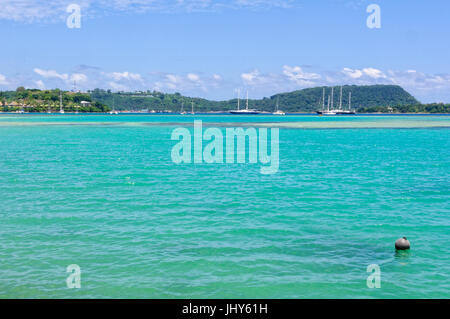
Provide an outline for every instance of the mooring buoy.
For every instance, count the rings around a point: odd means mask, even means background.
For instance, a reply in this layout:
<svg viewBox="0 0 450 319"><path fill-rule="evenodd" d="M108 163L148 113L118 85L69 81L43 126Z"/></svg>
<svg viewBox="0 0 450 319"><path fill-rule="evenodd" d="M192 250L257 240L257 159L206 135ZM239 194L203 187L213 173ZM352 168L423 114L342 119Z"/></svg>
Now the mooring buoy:
<svg viewBox="0 0 450 319"><path fill-rule="evenodd" d="M406 250L410 249L410 244L409 240L405 237L403 237L397 240L396 239L395 245L395 249L398 250Z"/></svg>

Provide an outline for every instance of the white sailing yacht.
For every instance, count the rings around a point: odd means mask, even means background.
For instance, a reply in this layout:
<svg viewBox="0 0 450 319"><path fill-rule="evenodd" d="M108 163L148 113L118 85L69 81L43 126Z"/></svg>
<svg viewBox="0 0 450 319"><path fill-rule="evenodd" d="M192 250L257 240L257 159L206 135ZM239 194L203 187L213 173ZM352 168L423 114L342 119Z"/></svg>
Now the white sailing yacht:
<svg viewBox="0 0 450 319"><path fill-rule="evenodd" d="M65 113L62 105L62 93L60 90L60 109L59 113L62 114L64 114Z"/></svg>
<svg viewBox="0 0 450 319"><path fill-rule="evenodd" d="M182 104L180 114L183 115L187 114L188 113L184 111L184 102L182 102Z"/></svg>
<svg viewBox="0 0 450 319"><path fill-rule="evenodd" d="M113 94L113 105L112 109L109 113L109 114L114 115L118 115L118 113L115 109L115 99Z"/></svg>
<svg viewBox="0 0 450 319"><path fill-rule="evenodd" d="M342 108L342 90L341 93L341 106L339 112L336 114L345 115L353 115L357 113L355 111L351 109L351 100L352 94L353 93L349 92L348 109L346 110Z"/></svg>
<svg viewBox="0 0 450 319"><path fill-rule="evenodd" d="M328 97L328 102L327 109L325 109L325 88L323 88L322 105L322 110L317 111L317 114L322 115L336 115L336 113L331 109L330 111L330 94ZM332 94L333 96L334 91L332 87ZM332 101L332 96L331 98Z"/></svg>
<svg viewBox="0 0 450 319"><path fill-rule="evenodd" d="M280 110L279 109L279 97L277 97L276 107L276 111L271 114L276 115L285 115L285 112L284 112Z"/></svg>

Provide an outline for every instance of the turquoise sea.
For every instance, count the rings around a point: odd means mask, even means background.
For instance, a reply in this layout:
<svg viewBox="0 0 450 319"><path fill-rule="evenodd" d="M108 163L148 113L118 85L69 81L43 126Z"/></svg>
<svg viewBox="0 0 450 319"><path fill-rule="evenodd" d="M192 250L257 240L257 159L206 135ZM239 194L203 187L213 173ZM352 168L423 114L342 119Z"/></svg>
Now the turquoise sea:
<svg viewBox="0 0 450 319"><path fill-rule="evenodd" d="M294 116L164 115L50 115L2 114L0 118L0 298L450 298L450 116L365 116L343 117ZM171 132L178 127L192 128L194 119L224 131L227 126L279 127L279 172L267 176L260 173L261 164L174 164L171 159L171 149L177 143L171 139ZM66 267L75 263L81 267L81 289L68 289ZM367 266L378 264L381 271L381 289L367 287ZM407 236L413 246L409 252L395 253L394 240Z"/></svg>

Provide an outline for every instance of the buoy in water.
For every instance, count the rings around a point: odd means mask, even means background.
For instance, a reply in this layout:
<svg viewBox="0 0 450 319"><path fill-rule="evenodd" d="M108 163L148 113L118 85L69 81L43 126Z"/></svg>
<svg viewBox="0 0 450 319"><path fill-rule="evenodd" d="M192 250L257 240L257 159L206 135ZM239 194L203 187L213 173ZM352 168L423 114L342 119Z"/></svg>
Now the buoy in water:
<svg viewBox="0 0 450 319"><path fill-rule="evenodd" d="M410 244L409 240L405 237L398 239L395 243L395 249L398 250L406 250L410 249Z"/></svg>

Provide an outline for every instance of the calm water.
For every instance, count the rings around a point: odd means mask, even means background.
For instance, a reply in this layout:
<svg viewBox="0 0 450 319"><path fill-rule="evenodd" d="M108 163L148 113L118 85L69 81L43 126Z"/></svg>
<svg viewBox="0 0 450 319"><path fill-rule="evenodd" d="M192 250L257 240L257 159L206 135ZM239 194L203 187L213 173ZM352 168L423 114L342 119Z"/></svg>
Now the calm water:
<svg viewBox="0 0 450 319"><path fill-rule="evenodd" d="M0 115L0 297L51 298L108 297L143 298L450 298L450 117L380 117L252 116L202 116ZM173 164L170 153L175 142L169 138L177 122L190 127L194 118L222 127L252 122L287 122L292 128L280 128L280 169L276 175L260 175L260 164ZM81 289L68 289L66 267L77 263L81 268ZM377 263L381 269L381 289L368 289L366 267ZM393 247L395 239L406 235L413 245L410 253L396 254Z"/></svg>

